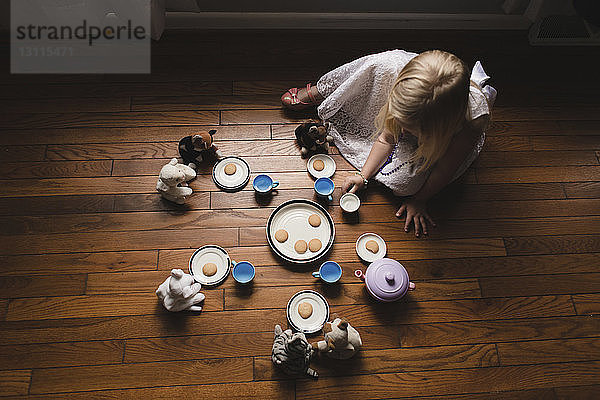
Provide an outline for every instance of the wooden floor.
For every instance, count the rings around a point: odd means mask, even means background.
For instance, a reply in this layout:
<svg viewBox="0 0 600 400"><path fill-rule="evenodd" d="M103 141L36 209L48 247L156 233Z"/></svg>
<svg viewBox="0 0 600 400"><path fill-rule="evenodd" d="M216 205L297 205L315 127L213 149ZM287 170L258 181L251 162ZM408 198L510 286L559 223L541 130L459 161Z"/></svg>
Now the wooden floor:
<svg viewBox="0 0 600 400"><path fill-rule="evenodd" d="M3 61L0 79L0 396L83 399L95 398L310 399L423 398L434 399L591 399L600 396L600 116L597 48L529 48L525 32L200 32L168 33L153 49L152 75L81 75L29 76L8 74L7 43L2 44ZM328 209L336 222L336 240L330 258L343 264L342 283L329 288L315 282L308 268L283 267L270 250L263 233L266 220L275 207L289 198L313 198L312 183L293 139L293 127L311 114L289 114L278 106L282 89L316 80L322 73L359 56L395 47L416 51L439 47L456 53L471 65L480 58L500 93L483 153L461 181L450 186L430 204L439 227L422 240L405 233L394 215L398 202L383 188L374 186L364 195L359 219L344 218L336 202ZM320 375L318 381L289 379L274 369L270 360L274 324L286 325L285 305L292 294L308 287L326 296L333 311L347 318L361 333L364 348L352 361L335 363L319 358L312 363ZM195 192L183 208L163 202L154 191L158 169L177 152L176 142L191 131L215 127L217 143L225 154L245 157L254 173L270 172L282 185L271 201L258 204L250 187L233 194L219 191L210 178L208 165L191 185ZM251 289L238 289L231 278L215 289L205 289L205 310L199 314L170 314L159 306L154 291L172 268L185 268L194 249L207 244L223 245L235 260L247 259L259 267ZM363 267L353 250L356 238L365 231L377 232L388 241L388 255L403 262L418 288L400 303L384 304L373 302L352 272ZM351 166L333 149L338 168L334 181L339 184Z"/></svg>

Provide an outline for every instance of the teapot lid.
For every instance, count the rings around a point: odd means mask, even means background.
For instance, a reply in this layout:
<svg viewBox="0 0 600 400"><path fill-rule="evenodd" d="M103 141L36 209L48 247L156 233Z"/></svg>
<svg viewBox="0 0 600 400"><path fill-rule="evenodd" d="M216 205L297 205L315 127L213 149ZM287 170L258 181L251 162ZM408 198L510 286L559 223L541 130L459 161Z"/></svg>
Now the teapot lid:
<svg viewBox="0 0 600 400"><path fill-rule="evenodd" d="M387 258L382 258L371 263L367 269L365 278L365 282L370 292L377 298L383 301L394 301L404 296L408 290L409 286L409 277L407 271L398 261Z"/></svg>

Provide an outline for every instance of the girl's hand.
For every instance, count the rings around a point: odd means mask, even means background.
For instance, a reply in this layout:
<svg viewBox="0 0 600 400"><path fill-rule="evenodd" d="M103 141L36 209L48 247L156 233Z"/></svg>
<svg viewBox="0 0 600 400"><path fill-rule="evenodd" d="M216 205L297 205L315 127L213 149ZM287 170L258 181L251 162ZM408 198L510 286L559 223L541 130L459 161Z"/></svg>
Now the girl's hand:
<svg viewBox="0 0 600 400"><path fill-rule="evenodd" d="M408 232L411 222L414 224L416 237L420 237L421 231L425 235L429 234L427 225L428 221L433 227L437 226L427 212L426 203L422 201L412 198L407 198L403 203L401 207L397 210L396 216L399 217L404 213L406 213L405 232Z"/></svg>
<svg viewBox="0 0 600 400"><path fill-rule="evenodd" d="M365 186L363 178L359 175L351 175L347 177L346 177L342 185L342 190L345 194L345 192L355 193L359 190L363 190Z"/></svg>

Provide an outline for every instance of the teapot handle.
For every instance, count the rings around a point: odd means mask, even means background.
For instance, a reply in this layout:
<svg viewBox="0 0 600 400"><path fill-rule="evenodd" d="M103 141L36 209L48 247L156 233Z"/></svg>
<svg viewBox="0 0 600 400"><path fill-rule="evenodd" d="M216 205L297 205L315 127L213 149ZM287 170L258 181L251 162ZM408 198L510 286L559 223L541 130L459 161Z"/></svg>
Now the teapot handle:
<svg viewBox="0 0 600 400"><path fill-rule="evenodd" d="M407 289L411 290L415 290L416 286L415 283L411 282L409 282L409 288Z"/></svg>

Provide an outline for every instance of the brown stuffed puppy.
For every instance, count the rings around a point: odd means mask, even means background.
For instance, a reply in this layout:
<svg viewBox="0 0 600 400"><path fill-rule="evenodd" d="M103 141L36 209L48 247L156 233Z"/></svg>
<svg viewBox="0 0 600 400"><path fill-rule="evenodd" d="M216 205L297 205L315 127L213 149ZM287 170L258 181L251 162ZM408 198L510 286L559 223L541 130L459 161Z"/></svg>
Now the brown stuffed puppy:
<svg viewBox="0 0 600 400"><path fill-rule="evenodd" d="M363 345L359 333L344 319L339 318L337 315L333 314L331 318L335 318L332 322L328 322L323 326L324 340L319 341L312 344L313 349L323 352L332 358L339 359L347 359L352 357L359 349Z"/></svg>
<svg viewBox="0 0 600 400"><path fill-rule="evenodd" d="M324 123L319 120L312 120L299 125L295 130L295 134L298 144L301 148L301 153L302 157L305 157L311 153L316 152L322 152L327 153L329 149L329 145L333 142L333 138L329 135L327 133L329 129L329 122Z"/></svg>
<svg viewBox="0 0 600 400"><path fill-rule="evenodd" d="M179 145L179 152L185 163L199 163L203 161L203 155L207 152L213 152L217 157L221 157L221 154L218 148L213 144L213 136L216 132L216 130L211 130L207 132L204 131L196 133L190 136L187 136L180 140Z"/></svg>

